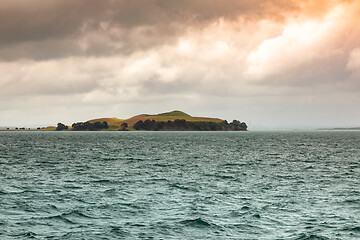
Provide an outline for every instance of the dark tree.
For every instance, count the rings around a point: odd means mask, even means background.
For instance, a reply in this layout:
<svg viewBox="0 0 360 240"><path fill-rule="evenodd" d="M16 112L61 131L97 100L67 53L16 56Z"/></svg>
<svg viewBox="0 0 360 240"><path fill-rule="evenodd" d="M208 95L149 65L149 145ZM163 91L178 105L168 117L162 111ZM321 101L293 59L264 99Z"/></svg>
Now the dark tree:
<svg viewBox="0 0 360 240"><path fill-rule="evenodd" d="M156 122L155 131L159 131L165 128L166 124L167 123L162 121L160 122Z"/></svg>
<svg viewBox="0 0 360 240"><path fill-rule="evenodd" d="M144 121L142 128L145 130L153 130L155 125L155 121L153 120L148 119Z"/></svg>
<svg viewBox="0 0 360 240"><path fill-rule="evenodd" d="M122 129L120 130L124 131L127 131L128 125L127 123L122 123L121 125Z"/></svg>
<svg viewBox="0 0 360 240"><path fill-rule="evenodd" d="M174 122L175 127L179 130L182 130L187 128L187 124L186 120L182 119L176 119Z"/></svg>
<svg viewBox="0 0 360 240"><path fill-rule="evenodd" d="M245 122L241 122L237 120L233 120L232 124L231 122L230 124L231 128L235 131L247 131L247 126Z"/></svg>
<svg viewBox="0 0 360 240"><path fill-rule="evenodd" d="M144 121L140 120L139 121L135 123L133 127L135 128L133 129L139 130L143 128L143 122Z"/></svg>
<svg viewBox="0 0 360 240"><path fill-rule="evenodd" d="M247 131L247 124L245 122L241 122L243 123L240 123L240 131Z"/></svg>
<svg viewBox="0 0 360 240"><path fill-rule="evenodd" d="M105 129L109 128L108 124L105 120L104 122L97 122L93 123L87 122L80 122L72 124L72 127L74 131L93 131Z"/></svg>
<svg viewBox="0 0 360 240"><path fill-rule="evenodd" d="M69 129L67 128L69 127L61 123L58 123L57 126L56 131L61 131Z"/></svg>

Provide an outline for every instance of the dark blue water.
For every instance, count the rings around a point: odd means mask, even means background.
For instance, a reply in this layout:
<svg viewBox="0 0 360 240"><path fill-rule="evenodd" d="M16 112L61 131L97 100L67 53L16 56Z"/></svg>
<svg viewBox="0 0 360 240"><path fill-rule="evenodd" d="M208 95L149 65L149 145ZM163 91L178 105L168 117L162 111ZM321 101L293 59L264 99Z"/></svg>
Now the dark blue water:
<svg viewBox="0 0 360 240"><path fill-rule="evenodd" d="M360 131L323 131L301 132L0 132L0 239L228 239L360 239Z"/></svg>

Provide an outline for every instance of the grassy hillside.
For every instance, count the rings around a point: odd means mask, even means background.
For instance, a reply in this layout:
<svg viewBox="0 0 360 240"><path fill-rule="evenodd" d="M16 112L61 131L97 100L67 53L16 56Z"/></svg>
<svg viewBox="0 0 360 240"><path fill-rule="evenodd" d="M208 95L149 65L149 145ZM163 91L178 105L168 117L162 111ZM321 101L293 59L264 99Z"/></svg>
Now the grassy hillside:
<svg viewBox="0 0 360 240"><path fill-rule="evenodd" d="M113 130L122 129L121 125L124 123L128 124L130 130L132 130L133 125L137 122L141 120L144 121L148 119L150 120L154 120L158 122L161 121L167 122L168 121L173 121L177 119L183 119L187 121L193 122L197 122L201 121L206 122L221 122L224 120L216 118L198 117L193 117L188 114L181 111L176 110L176 111L167 112L154 115L144 114L134 116L128 119L108 118L101 118L97 119L89 120L90 123L101 122L107 121L105 122L107 122L109 126L109 130Z"/></svg>
<svg viewBox="0 0 360 240"><path fill-rule="evenodd" d="M181 111L176 110L174 111L164 113L158 114L155 116L168 117L174 116L179 117L191 117L190 115Z"/></svg>
<svg viewBox="0 0 360 240"><path fill-rule="evenodd" d="M97 119L89 120L90 123L101 122L107 122L109 126L109 129L107 130L116 130L121 128L121 124L123 124L125 120L124 119L112 118L101 118Z"/></svg>

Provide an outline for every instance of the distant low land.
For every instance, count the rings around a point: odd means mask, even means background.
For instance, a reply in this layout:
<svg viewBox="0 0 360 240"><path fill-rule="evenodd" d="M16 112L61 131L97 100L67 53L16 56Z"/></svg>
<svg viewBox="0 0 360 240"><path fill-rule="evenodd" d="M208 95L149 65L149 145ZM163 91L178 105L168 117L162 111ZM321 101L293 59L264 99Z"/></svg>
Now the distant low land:
<svg viewBox="0 0 360 240"><path fill-rule="evenodd" d="M319 129L320 130L360 130L360 127L352 127L348 128L333 128Z"/></svg>
<svg viewBox="0 0 360 240"><path fill-rule="evenodd" d="M58 123L57 126L52 126L34 129L24 128L20 128L6 129L9 130L22 130L51 131L247 131L247 126L245 122L241 122L237 120L234 120L230 123L225 120L219 118L195 117L181 111L176 110L169 112L154 115L144 114L137 115L127 119L111 118L101 118L89 120L85 122L79 122L73 123L70 127L62 123Z"/></svg>

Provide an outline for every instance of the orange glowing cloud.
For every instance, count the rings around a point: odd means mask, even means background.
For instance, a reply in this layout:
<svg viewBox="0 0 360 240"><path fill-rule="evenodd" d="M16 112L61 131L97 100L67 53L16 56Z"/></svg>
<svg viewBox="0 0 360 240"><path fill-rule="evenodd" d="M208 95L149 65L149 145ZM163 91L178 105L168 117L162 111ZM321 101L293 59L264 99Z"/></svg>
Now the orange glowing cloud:
<svg viewBox="0 0 360 240"><path fill-rule="evenodd" d="M352 35L355 30L359 34L359 28L357 22L360 3L352 1L331 1L324 6L318 4L310 4L306 1L308 9L315 9L311 14L311 18L308 17L308 12L287 19L283 26L281 34L269 39L265 39L255 50L250 53L247 59L248 67L247 74L258 78L263 78L269 75L277 74L291 69L299 67L310 62L315 62L320 59L330 59L345 54L354 47L356 41L360 42L360 35ZM319 10L323 14L318 16Z"/></svg>

